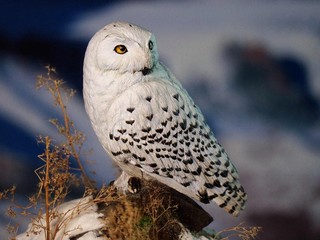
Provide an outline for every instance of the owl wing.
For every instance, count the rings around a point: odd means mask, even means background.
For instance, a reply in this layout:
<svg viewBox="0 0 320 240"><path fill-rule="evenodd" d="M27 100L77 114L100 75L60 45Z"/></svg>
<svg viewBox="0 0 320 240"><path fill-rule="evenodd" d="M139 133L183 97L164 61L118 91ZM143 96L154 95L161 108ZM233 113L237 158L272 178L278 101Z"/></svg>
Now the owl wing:
<svg viewBox="0 0 320 240"><path fill-rule="evenodd" d="M108 138L106 149L111 154L113 159L126 171L134 175L141 171L145 172L153 178L179 191L188 196L206 203L213 201L230 213L236 216L244 207L246 196L243 188L240 184L237 171L207 125L201 112L186 91L177 83L157 80L148 82L135 84L117 98L111 106L108 112L108 128L106 133Z"/></svg>

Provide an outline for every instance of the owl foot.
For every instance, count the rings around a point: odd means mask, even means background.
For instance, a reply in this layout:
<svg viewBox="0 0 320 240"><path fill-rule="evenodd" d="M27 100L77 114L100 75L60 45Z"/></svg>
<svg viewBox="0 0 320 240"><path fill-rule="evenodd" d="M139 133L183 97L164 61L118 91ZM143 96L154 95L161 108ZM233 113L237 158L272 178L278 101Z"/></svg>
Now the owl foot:
<svg viewBox="0 0 320 240"><path fill-rule="evenodd" d="M141 189L141 182L139 178L135 177L133 177L124 172L122 172L122 174L114 181L112 185L116 187L118 191L119 191L125 194L128 193L134 193L132 194L138 193Z"/></svg>
<svg viewBox="0 0 320 240"><path fill-rule="evenodd" d="M131 177L128 181L128 190L132 193L137 193L141 191L141 180L139 178L135 177Z"/></svg>

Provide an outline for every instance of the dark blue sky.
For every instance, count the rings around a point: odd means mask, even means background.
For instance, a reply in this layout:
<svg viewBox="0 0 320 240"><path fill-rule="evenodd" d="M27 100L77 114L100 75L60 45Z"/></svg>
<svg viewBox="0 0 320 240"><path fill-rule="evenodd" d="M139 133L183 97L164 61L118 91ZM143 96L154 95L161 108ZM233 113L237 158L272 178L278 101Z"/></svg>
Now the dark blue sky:
<svg viewBox="0 0 320 240"><path fill-rule="evenodd" d="M78 17L78 14L103 6L109 5L110 7L114 5L114 3L120 1L105 1L101 0L91 1L30 1L17 0L15 1L1 1L0 6L0 34L7 38L14 39L29 35L39 35L57 38L61 37L59 34L63 31L65 26L70 22Z"/></svg>

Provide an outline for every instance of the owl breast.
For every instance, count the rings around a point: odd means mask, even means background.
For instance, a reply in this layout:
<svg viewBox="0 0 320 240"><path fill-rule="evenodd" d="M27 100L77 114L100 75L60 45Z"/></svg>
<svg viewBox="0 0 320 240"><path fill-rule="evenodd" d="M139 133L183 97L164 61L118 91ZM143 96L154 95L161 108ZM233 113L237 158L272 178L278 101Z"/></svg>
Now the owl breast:
<svg viewBox="0 0 320 240"><path fill-rule="evenodd" d="M115 159L127 159L129 155L134 159L139 151L144 153L136 161L144 165L143 156L150 154L159 156L163 151L169 152L171 148L178 145L174 140L178 140L180 127L185 127L192 122L190 105L193 104L189 99L182 99L176 86L164 81L149 81L151 82L137 84L121 94L113 103L108 112L109 119L106 123L105 132L110 140L109 149ZM121 149L126 146L129 149Z"/></svg>

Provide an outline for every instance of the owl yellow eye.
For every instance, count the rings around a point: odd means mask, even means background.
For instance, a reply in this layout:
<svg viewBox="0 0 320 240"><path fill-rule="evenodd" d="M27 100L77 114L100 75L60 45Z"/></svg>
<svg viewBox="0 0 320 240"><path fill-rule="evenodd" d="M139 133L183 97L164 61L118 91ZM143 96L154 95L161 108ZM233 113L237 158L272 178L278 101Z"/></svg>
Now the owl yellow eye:
<svg viewBox="0 0 320 240"><path fill-rule="evenodd" d="M151 51L153 48L153 42L151 41L149 41L148 46Z"/></svg>
<svg viewBox="0 0 320 240"><path fill-rule="evenodd" d="M117 45L116 47L115 45L114 51L119 54L123 54L129 51L127 49L124 45Z"/></svg>

